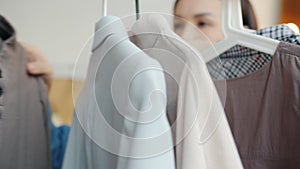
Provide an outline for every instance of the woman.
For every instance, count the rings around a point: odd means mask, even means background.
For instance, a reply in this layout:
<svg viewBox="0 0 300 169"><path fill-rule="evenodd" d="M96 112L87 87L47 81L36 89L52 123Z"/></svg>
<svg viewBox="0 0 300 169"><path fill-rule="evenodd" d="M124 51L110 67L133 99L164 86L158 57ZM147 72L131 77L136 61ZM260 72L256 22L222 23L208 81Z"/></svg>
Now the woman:
<svg viewBox="0 0 300 169"><path fill-rule="evenodd" d="M195 39L200 37L194 36L198 34L194 32L193 33L193 29L189 27L187 23L189 22L194 25L202 32L207 36L210 41L214 43L223 39L223 36L221 28L221 8L222 0L176 0L174 7L174 15L184 19L188 22L185 22L179 19L175 19L174 28L176 33L185 39L189 39L191 37ZM242 0L243 21L245 26L251 29L257 29L257 24L255 15L252 6L248 0Z"/></svg>

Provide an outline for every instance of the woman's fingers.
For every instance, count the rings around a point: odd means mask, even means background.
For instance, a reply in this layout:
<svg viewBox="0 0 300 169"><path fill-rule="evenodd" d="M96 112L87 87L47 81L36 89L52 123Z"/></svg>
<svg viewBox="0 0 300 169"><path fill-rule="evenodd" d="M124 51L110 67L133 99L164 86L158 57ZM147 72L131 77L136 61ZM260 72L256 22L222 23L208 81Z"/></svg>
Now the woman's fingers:
<svg viewBox="0 0 300 169"><path fill-rule="evenodd" d="M53 76L53 71L51 66L47 60L38 49L30 45L22 43L22 45L29 54L29 61L26 66L26 68L29 74L34 75L41 75L43 78L49 89L50 89L52 76Z"/></svg>

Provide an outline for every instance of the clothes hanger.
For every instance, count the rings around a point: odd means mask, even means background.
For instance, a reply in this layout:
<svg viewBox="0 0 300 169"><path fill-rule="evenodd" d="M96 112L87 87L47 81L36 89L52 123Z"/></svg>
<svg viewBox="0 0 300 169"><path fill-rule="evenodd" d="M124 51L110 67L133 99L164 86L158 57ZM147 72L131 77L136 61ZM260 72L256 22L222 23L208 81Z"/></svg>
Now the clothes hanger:
<svg viewBox="0 0 300 169"><path fill-rule="evenodd" d="M139 0L135 0L136 16L136 20L138 20L140 17L140 11L139 4Z"/></svg>
<svg viewBox="0 0 300 169"><path fill-rule="evenodd" d="M231 3L233 11L232 9L232 20L231 18L232 27L239 30L251 33L255 33L256 31L254 30L245 28L243 22L242 7L241 0L237 1L235 2L237 3Z"/></svg>
<svg viewBox="0 0 300 169"><path fill-rule="evenodd" d="M102 16L107 16L107 0L102 0ZM135 6L136 12L135 10L136 14L136 19L137 21L140 17L140 11L139 4L139 0L135 0Z"/></svg>
<svg viewBox="0 0 300 169"><path fill-rule="evenodd" d="M204 59L207 62L217 57L222 53L237 45L240 45L262 52L272 55L274 54L280 42L276 40L253 34L249 33L249 31L245 31L242 25L241 19L242 21L240 0L222 0L222 30L224 35L224 39L218 42L211 47L207 49L202 52ZM232 8L234 7L240 10L238 12L232 12ZM236 15L234 16L231 14L233 13Z"/></svg>
<svg viewBox="0 0 300 169"><path fill-rule="evenodd" d="M237 1L236 3L230 3L232 9L231 22L231 23L234 28L242 30L243 28L244 27L242 21L243 23L242 18L243 20L242 16L241 3L241 1ZM224 1L221 3L225 3Z"/></svg>
<svg viewBox="0 0 300 169"><path fill-rule="evenodd" d="M102 0L102 16L107 16L107 0Z"/></svg>

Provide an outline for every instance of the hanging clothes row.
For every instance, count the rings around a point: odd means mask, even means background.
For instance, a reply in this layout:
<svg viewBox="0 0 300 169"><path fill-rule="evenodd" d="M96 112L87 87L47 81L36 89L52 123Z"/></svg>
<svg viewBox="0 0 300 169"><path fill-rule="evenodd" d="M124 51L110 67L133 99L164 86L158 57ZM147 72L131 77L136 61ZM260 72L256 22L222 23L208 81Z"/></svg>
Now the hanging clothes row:
<svg viewBox="0 0 300 169"><path fill-rule="evenodd" d="M133 25L130 31L134 33L133 40L136 44L131 43L121 20L115 17L104 17L97 23L92 56L90 61L87 79L76 104L74 124L71 131L63 168L67 169L82 168L103 168L108 169L123 168L159 168L166 169L181 168L185 169L197 167L210 169L229 168L243 168L224 112L204 62L196 51L194 50L171 30L162 16L144 16ZM187 62L193 63L192 58L196 60L200 59L200 64L192 67L201 67L200 72L197 83L202 85L192 87L201 89L197 96L192 96L193 92L189 88L190 75L185 73ZM164 94L164 99L150 93L157 90ZM118 134L111 131L107 124L123 137L114 137ZM145 113L141 113L151 104L151 110ZM193 107L186 105L186 101L180 102L187 99ZM138 140L132 141L126 137L138 138ZM134 105L137 110L130 109L130 105ZM174 84L172 78L181 83ZM180 85L177 92L172 89L177 89L176 85ZM147 121L147 117L152 117L152 121ZM169 122L165 110L168 110ZM139 75L133 79L134 73ZM139 143L139 139L146 141ZM139 124L140 121L148 123ZM200 102L195 102L194 97ZM182 97L177 94L181 92ZM127 86L128 82L132 86ZM113 95L117 93L117 98Z"/></svg>
<svg viewBox="0 0 300 169"><path fill-rule="evenodd" d="M299 36L291 31L285 26L276 26L252 32L233 28L237 34L229 33L225 39L230 44L218 43L215 47L227 51L220 56L220 60L214 59L205 64L204 60L200 54L173 32L165 19L158 15L149 14L141 16L129 30L134 36L128 37L127 31L119 18L113 17L104 17L97 23L92 52L86 81L76 105L74 121L72 128L63 168L68 169L78 168L131 169L137 168L190 169L194 168L215 169L259 169L266 169L299 168L300 136L296 133L300 127L299 118L300 106L300 57ZM249 44L247 40L261 44ZM223 10L228 8L225 3ZM230 0L223 0L229 4ZM160 91L155 95L153 91Z"/></svg>

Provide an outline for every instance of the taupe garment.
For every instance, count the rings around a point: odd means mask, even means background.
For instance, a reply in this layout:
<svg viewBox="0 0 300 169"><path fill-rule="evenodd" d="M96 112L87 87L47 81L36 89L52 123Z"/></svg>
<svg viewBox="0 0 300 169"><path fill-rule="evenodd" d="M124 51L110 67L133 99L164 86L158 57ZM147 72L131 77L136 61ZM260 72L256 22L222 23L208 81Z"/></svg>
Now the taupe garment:
<svg viewBox="0 0 300 169"><path fill-rule="evenodd" d="M25 65L28 60L28 55L22 47L13 36L7 40L0 43L0 67L1 71L0 86L2 93L0 100L0 169L50 169L51 167L48 120L47 107L48 103L47 96L47 89L41 78L30 76L27 73Z"/></svg>
<svg viewBox="0 0 300 169"><path fill-rule="evenodd" d="M240 78L227 80L227 99L225 105L225 109L242 161L245 169L300 169L300 47L293 45L281 42L270 63L264 66L261 70ZM221 82L222 86L225 81L216 81L217 88ZM220 94L225 92L218 91Z"/></svg>

